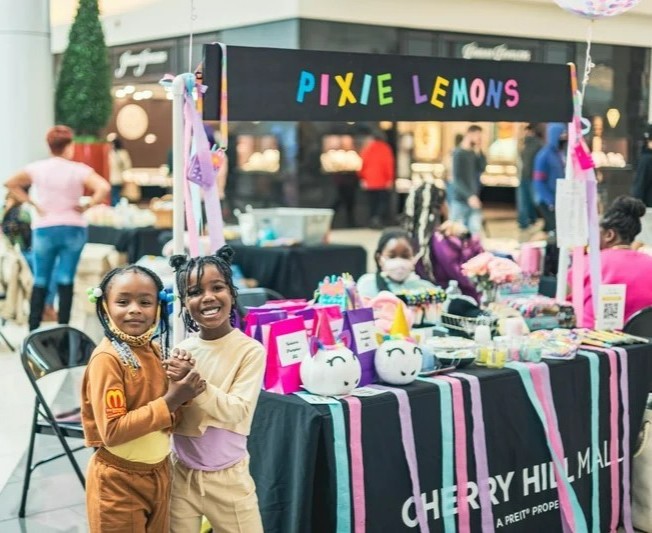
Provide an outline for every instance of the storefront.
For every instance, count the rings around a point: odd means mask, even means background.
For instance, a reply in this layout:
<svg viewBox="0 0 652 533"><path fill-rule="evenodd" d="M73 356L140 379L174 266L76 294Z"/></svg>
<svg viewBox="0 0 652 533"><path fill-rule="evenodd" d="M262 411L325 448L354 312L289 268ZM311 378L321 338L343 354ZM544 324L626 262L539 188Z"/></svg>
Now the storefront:
<svg viewBox="0 0 652 533"><path fill-rule="evenodd" d="M502 61L537 62L562 64L573 61L581 67L584 63L585 45L580 43L475 35L301 19L291 19L195 36L190 60L187 37L110 48L114 75L115 110L106 134L109 139L119 136L131 154L135 169L131 177L142 184L167 185L168 152L171 146L171 101L158 82L164 74L186 71L201 60L201 44L218 41L233 45L248 45L321 50L415 55ZM414 176L428 174L446 180L456 137L468 127L468 123L406 122L385 122L372 124L321 122L303 123L239 122L230 124L229 176L227 194L233 207L283 205L330 207L335 201L334 176L342 172L354 172L357 164L353 155L353 134L362 127L369 127L385 135L397 153L397 189L401 192L408 190ZM593 126L588 138L610 195L628 189L648 111L650 49L596 44L591 49L595 65L584 99L585 116ZM519 182L519 155L525 123L481 123L485 133L483 142L489 165L482 178L488 200L514 203L514 188Z"/></svg>

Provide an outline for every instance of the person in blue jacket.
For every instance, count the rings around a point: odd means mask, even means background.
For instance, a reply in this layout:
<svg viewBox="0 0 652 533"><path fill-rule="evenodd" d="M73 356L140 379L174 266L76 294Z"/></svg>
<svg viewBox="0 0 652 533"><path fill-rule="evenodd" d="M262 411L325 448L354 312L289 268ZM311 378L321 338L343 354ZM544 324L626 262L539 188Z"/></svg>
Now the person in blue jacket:
<svg viewBox="0 0 652 533"><path fill-rule="evenodd" d="M555 203L556 181L565 177L565 151L567 139L566 125L561 123L550 123L547 127L547 137L545 146L539 150L535 158L533 175L535 198L536 202L540 209L545 222L544 231L551 233L555 231Z"/></svg>

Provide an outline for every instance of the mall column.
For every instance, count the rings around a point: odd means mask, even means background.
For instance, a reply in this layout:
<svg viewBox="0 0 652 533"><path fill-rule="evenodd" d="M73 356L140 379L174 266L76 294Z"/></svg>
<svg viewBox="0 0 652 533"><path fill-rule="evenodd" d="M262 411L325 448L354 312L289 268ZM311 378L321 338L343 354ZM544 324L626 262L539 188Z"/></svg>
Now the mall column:
<svg viewBox="0 0 652 533"><path fill-rule="evenodd" d="M31 161L47 156L45 137L47 129L53 125L53 97L54 91L52 57L50 46L49 0L0 0L0 99L0 115L2 119L0 130L0 184ZM0 189L0 197L4 197L4 190Z"/></svg>

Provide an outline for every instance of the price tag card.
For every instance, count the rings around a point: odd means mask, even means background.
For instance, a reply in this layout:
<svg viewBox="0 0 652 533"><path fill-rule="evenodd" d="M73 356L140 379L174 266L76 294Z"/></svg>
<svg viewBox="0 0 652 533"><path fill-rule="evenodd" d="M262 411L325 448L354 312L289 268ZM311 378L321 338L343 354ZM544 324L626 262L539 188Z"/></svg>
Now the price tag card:
<svg viewBox="0 0 652 533"><path fill-rule="evenodd" d="M354 389L351 393L352 396L361 397L366 397L375 396L381 394L387 393L388 391L378 389L369 387L361 387Z"/></svg>
<svg viewBox="0 0 652 533"><path fill-rule="evenodd" d="M600 285L598 299L598 310L596 320L596 329L601 330L622 330L624 325L625 300L627 287L623 284L613 285Z"/></svg>
<svg viewBox="0 0 652 533"><path fill-rule="evenodd" d="M282 335L277 336L277 344L278 354L280 362L283 367L301 363L304 356L309 353L309 346L306 332L304 330Z"/></svg>
<svg viewBox="0 0 652 533"><path fill-rule="evenodd" d="M378 346L376 336L377 329L374 322L360 322L352 325L356 349L358 354L364 354L364 353L376 350Z"/></svg>
<svg viewBox="0 0 652 533"><path fill-rule="evenodd" d="M561 248L574 248L580 246L586 246L588 241L588 219L586 182L570 179L559 179L556 185L556 205L557 245Z"/></svg>

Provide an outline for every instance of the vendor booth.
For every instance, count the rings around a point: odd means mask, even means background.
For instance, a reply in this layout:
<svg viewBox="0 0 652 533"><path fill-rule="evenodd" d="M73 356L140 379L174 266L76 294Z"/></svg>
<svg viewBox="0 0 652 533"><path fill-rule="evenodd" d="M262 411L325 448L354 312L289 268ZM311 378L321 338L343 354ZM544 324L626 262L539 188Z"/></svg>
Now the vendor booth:
<svg viewBox="0 0 652 533"><path fill-rule="evenodd" d="M461 531L615 531L620 523L632 530L631 484L632 454L652 380L651 349L645 339L608 331L577 330L571 306L536 296L537 266L527 272L508 259L489 255L463 265L464 273L476 283L481 303L439 288L393 293L382 291L375 298L361 298L356 289L357 272L345 273L333 254L331 275L302 288L296 283L302 272L287 270L293 284L284 296L296 299L273 301L247 310L245 332L263 343L267 351L267 371L248 446L265 532ZM574 116L574 72L569 66L236 47L205 45L201 90L190 77L175 79L175 160L183 160L183 104L190 90L204 91L201 103L204 119L221 121L223 141L228 121L410 121L571 122ZM175 167L175 252L183 252L183 202L192 205L182 165ZM235 249L246 263L273 262L291 253L272 248L265 255L254 244ZM269 220L256 229L261 243L273 224ZM210 186L195 176L191 181L210 193ZM223 235L213 233L211 246L224 242ZM208 222L208 232L223 229Z"/></svg>

